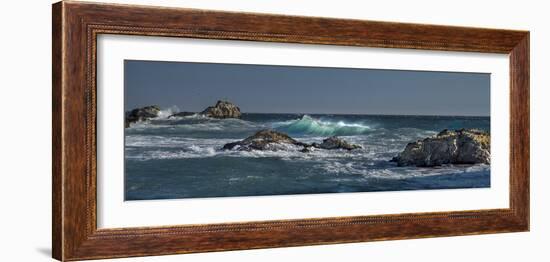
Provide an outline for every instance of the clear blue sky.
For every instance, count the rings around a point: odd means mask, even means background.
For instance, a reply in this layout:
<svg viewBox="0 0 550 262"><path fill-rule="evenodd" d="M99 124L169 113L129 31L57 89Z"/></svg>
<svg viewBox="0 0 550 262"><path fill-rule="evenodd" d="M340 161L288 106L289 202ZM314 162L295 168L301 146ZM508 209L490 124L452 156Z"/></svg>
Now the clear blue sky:
<svg viewBox="0 0 550 262"><path fill-rule="evenodd" d="M469 115L488 116L490 112L490 74L365 69L255 65L147 61L125 60L125 110L148 105L158 105L164 108L176 106L182 111L200 111L221 99L226 99L238 105L243 112L258 113L313 113L358 114L429 115Z"/></svg>

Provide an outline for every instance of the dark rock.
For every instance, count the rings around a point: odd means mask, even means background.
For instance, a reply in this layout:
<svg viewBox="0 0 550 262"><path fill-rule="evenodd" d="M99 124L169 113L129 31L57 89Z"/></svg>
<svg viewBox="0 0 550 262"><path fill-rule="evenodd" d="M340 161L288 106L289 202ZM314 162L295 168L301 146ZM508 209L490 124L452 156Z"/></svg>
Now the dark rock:
<svg viewBox="0 0 550 262"><path fill-rule="evenodd" d="M271 150L269 151L285 150L289 145L292 146L304 147L308 145L297 141L286 134L272 130L262 130L247 138L243 140L226 144L223 147L224 150L236 150L240 151L261 150Z"/></svg>
<svg viewBox="0 0 550 262"><path fill-rule="evenodd" d="M308 153L313 151L315 147L316 146L310 145L304 145L303 149L300 150L300 152L304 153Z"/></svg>
<svg viewBox="0 0 550 262"><path fill-rule="evenodd" d="M361 148L361 146L360 145L352 144L342 139L335 136L333 136L323 140L322 144L313 143L312 146L318 148L330 150L336 149L340 149L351 150Z"/></svg>
<svg viewBox="0 0 550 262"><path fill-rule="evenodd" d="M390 161L397 162L397 166L412 166L426 167L439 166L445 164L477 164L479 163L490 164L490 134L484 131L473 129L463 129L454 131L448 130L443 130L437 135L420 140L407 144L406 149Z"/></svg>
<svg viewBox="0 0 550 262"><path fill-rule="evenodd" d="M305 153L313 151L315 149L325 149L329 150L336 149L340 149L351 150L361 148L361 146L349 143L346 141L336 137L331 137L324 140L322 144L315 143L309 144L297 141L284 133L272 130L262 130L243 140L225 144L223 147L224 150L236 150L240 151L261 150L268 150L273 151L284 150L288 150L289 146L293 146Z"/></svg>
<svg viewBox="0 0 550 262"><path fill-rule="evenodd" d="M173 114L167 117L169 118L180 117L184 117L191 116L197 114L194 112L180 112Z"/></svg>
<svg viewBox="0 0 550 262"><path fill-rule="evenodd" d="M149 119L158 117L158 116L160 112L160 108L155 105L151 105L153 106L148 106L131 110L127 115L125 119L125 126L126 128L130 126L130 124L137 122L144 121Z"/></svg>
<svg viewBox="0 0 550 262"><path fill-rule="evenodd" d="M201 114L202 114L209 117L216 118L239 118L241 117L241 113L239 107L227 101L221 101L221 100L217 102L215 106L211 106L205 109Z"/></svg>

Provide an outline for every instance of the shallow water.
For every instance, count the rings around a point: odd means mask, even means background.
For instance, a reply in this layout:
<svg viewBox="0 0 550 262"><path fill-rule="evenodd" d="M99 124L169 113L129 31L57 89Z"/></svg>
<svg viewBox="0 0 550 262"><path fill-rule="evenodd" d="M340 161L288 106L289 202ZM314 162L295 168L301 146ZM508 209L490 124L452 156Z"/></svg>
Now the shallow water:
<svg viewBox="0 0 550 262"><path fill-rule="evenodd" d="M404 149L407 143L435 134L443 129L477 128L489 131L490 117L412 116L343 115L258 114L243 114L242 119L228 119L220 120L197 116L169 119L164 116L154 120L135 124L125 130L125 200L131 200L270 195L407 190L490 187L490 165L476 165L446 166L434 168L400 167L388 161ZM284 132L303 143L320 142L328 136L337 135L352 143L359 144L364 148L352 151L336 150L318 150L308 153L301 153L298 148L289 147L285 150L240 152L234 151L222 151L221 147L226 143L243 139L266 127Z"/></svg>

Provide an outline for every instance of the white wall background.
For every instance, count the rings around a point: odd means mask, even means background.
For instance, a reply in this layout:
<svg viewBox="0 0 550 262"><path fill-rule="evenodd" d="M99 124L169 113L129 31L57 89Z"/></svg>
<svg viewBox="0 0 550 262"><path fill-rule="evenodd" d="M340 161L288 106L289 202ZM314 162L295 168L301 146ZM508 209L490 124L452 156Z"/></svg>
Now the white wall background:
<svg viewBox="0 0 550 262"><path fill-rule="evenodd" d="M547 133L550 126L547 114L550 110L550 81L547 76L550 65L550 29L546 24L550 21L545 1L528 0L520 1L489 1L469 0L455 1L389 0L372 2L345 0L332 1L298 0L272 0L256 1L236 0L226 1L204 0L200 1L168 0L160 1L130 0L104 1L109 2L148 4L226 10L380 20L531 30L531 36L531 215L531 233L522 233L440 238L289 248L285 248L126 259L121 261L282 261L294 259L324 261L457 261L548 261L550 256L545 249L550 241L550 214L548 210L550 198L547 149L550 145ZM50 261L51 248L51 36L51 1L10 1L3 3L0 13L0 31L2 35L0 42L0 175L2 179L0 183L0 227L1 261Z"/></svg>

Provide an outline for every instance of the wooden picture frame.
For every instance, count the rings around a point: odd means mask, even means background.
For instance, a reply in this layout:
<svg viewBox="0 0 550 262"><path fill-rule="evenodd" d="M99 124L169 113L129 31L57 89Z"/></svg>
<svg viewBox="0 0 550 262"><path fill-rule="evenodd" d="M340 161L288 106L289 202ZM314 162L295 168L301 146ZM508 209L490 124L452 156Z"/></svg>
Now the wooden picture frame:
<svg viewBox="0 0 550 262"><path fill-rule="evenodd" d="M63 1L53 5L53 44L52 48L53 76L52 110L53 184L53 231L52 235L53 257L61 261L248 249L433 237L529 231L529 31L521 31L336 19L211 11L188 9L105 4ZM478 52L509 54L510 60L510 208L502 209L325 218L315 218L258 222L188 225L137 228L97 229L96 142L96 43L98 34L113 34L239 40L431 50Z"/></svg>

